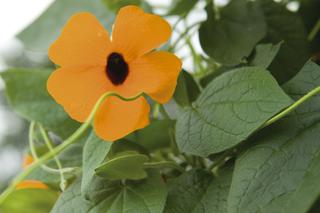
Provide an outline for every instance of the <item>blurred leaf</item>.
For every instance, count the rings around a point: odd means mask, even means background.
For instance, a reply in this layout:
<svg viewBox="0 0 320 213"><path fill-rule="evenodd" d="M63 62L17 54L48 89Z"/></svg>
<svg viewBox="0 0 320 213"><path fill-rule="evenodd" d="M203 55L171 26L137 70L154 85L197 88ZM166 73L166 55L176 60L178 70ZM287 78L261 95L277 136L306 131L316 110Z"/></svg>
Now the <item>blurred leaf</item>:
<svg viewBox="0 0 320 213"><path fill-rule="evenodd" d="M178 118L176 126L176 137L177 143L181 151L187 153L205 157L211 154L220 152L230 148L238 144L247 138L253 133L270 118L292 103L291 99L285 94L271 75L265 69L258 67L244 67L230 71L214 79L203 91L196 101L194 102L192 107L186 108L182 115Z"/></svg>
<svg viewBox="0 0 320 213"><path fill-rule="evenodd" d="M300 4L299 11L298 11L301 16L304 23L309 34L320 20L320 15L319 11L320 5L320 1L318 0L304 0L299 2ZM318 32L312 40L310 46L312 49L313 53L319 53L320 51L320 35L319 30Z"/></svg>
<svg viewBox="0 0 320 213"><path fill-rule="evenodd" d="M102 1L107 7L109 9L115 12L116 12L121 8L128 5L134 5L138 6L140 5L142 1L140 0L102 0Z"/></svg>
<svg viewBox="0 0 320 213"><path fill-rule="evenodd" d="M15 69L14 69L10 69L0 74L0 76L5 80L7 98L10 105L20 116L30 121L35 121L41 123L44 127L62 137L65 138L75 131L79 124L73 120L66 114L61 106L56 103L48 93L46 87L46 82L51 72L48 70Z"/></svg>
<svg viewBox="0 0 320 213"><path fill-rule="evenodd" d="M232 0L227 6L221 9L220 14L214 14L212 3L206 7L208 17L207 21L203 22L200 28L199 33L200 42L203 49L208 55L218 62L224 65L236 65L242 63L244 58L248 57L255 46L265 35L266 31L266 24L264 20L263 14L260 8L259 2L255 1L255 2L244 0ZM219 18L214 17L219 16Z"/></svg>
<svg viewBox="0 0 320 213"><path fill-rule="evenodd" d="M167 194L166 186L163 182L159 174L155 172L149 173L148 178L141 181L128 181L124 184L120 184L118 181L114 182L110 182L100 178L95 178L93 182L89 193L91 197L90 202L85 200L81 194L80 187L81 179L75 182L64 192L61 195L51 212L53 213L72 212L99 212L117 213L122 212L157 213L161 213L163 210Z"/></svg>
<svg viewBox="0 0 320 213"><path fill-rule="evenodd" d="M142 129L131 134L128 138L132 139L134 143L146 149L146 150L153 151L160 148L169 147L171 138L170 133L170 131L174 129L175 121L173 120L153 120L150 125Z"/></svg>
<svg viewBox="0 0 320 213"><path fill-rule="evenodd" d="M114 14L106 9L101 1L102 0L55 0L45 12L29 26L16 36L22 41L25 46L25 48L31 51L42 52L47 52L48 48L54 40L56 40L62 29L70 17L76 13L85 11L93 13L108 30L111 30L111 26L114 18Z"/></svg>
<svg viewBox="0 0 320 213"><path fill-rule="evenodd" d="M39 213L50 212L50 211L58 197L58 193L50 190L38 189L21 189L13 192L0 207L0 212L5 213Z"/></svg>
<svg viewBox="0 0 320 213"><path fill-rule="evenodd" d="M167 15L178 15L182 16L185 15L191 11L194 7L197 4L198 0L175 0L173 1L173 5L172 7L169 11Z"/></svg>
<svg viewBox="0 0 320 213"><path fill-rule="evenodd" d="M174 180L169 185L169 192L166 205L165 212L168 213L195 213L202 212L227 213L227 200L229 189L231 182L233 167L221 169L218 176L216 177L209 173L202 170L192 170L182 175Z"/></svg>
<svg viewBox="0 0 320 213"><path fill-rule="evenodd" d="M278 82L282 83L288 80L294 76L301 69L305 63L310 57L308 45L307 38L304 26L298 14L291 12L286 9L285 5L268 0L259 0L262 2L262 6L267 24L267 35L263 42L266 43L272 43L277 44L282 41L283 41L279 52L269 67L269 69L273 75L274 75Z"/></svg>
<svg viewBox="0 0 320 213"><path fill-rule="evenodd" d="M121 179L137 180L145 178L147 174L143 168L143 163L147 162L149 160L148 156L136 153L126 153L119 155L116 157L109 160L101 165L95 169L96 175L106 178L110 180L123 180Z"/></svg>
<svg viewBox="0 0 320 213"><path fill-rule="evenodd" d="M116 157L124 153L136 153L147 154L147 150L143 149L145 148L139 145L141 144L137 143L136 143L130 140L128 140L132 138L127 138L121 139L115 142L113 142L107 156L108 159L111 159Z"/></svg>
<svg viewBox="0 0 320 213"><path fill-rule="evenodd" d="M245 152L237 159L231 188L228 203L228 209L230 213L237 212L278 212L279 208L283 212L297 213L306 212L318 198L320 194L320 188L318 184L320 178L319 165L320 143L319 144L320 132L320 96L318 95L309 100L283 119L256 135L251 141L257 144ZM295 99L299 98L316 86L320 86L320 67L309 61L297 76L284 85L284 89Z"/></svg>
<svg viewBox="0 0 320 213"><path fill-rule="evenodd" d="M178 80L174 95L174 98L177 103L182 106L187 106L191 104L198 96L200 94L200 90L192 75L189 73L183 70L180 74Z"/></svg>
<svg viewBox="0 0 320 213"><path fill-rule="evenodd" d="M272 62L273 60L276 56L281 46L282 42L279 43L275 45L271 44L260 44L256 46L256 51L253 59L250 63L250 65L255 66L259 66L267 69Z"/></svg>
<svg viewBox="0 0 320 213"><path fill-rule="evenodd" d="M92 131L90 135L85 144L83 152L83 169L82 167L83 173L81 186L81 190L82 194L86 195L91 182L93 180L95 173L95 168L99 166L106 158L111 146L111 143L102 140Z"/></svg>

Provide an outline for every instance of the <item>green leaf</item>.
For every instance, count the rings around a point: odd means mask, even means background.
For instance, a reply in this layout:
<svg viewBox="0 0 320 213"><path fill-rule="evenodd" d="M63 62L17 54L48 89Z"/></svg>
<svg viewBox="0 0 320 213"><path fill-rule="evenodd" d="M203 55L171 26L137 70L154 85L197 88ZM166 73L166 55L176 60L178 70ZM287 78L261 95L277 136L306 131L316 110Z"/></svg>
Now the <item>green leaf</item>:
<svg viewBox="0 0 320 213"><path fill-rule="evenodd" d="M308 168L303 178L303 180L299 187L296 190L291 196L287 203L285 208L287 212L296 213L305 212L316 202L319 197L320 193L320 186L319 182L320 176L320 152L318 152L318 153L310 163Z"/></svg>
<svg viewBox="0 0 320 213"><path fill-rule="evenodd" d="M149 160L148 156L142 154L134 153L125 153L123 154L118 156L104 163L95 169L96 175L103 177L110 180L120 180L122 179L137 180L145 178L147 174L143 167L143 164Z"/></svg>
<svg viewBox="0 0 320 213"><path fill-rule="evenodd" d="M17 36L23 43L26 49L33 51L40 52L47 52L48 48L54 40L56 40L62 29L70 17L76 13L85 11L90 12L96 16L107 29L111 30L111 28L114 17L113 13L107 10L104 6L101 0L55 0L51 5L45 12L28 27L21 32Z"/></svg>
<svg viewBox="0 0 320 213"><path fill-rule="evenodd" d="M91 182L93 180L95 173L95 168L99 166L106 158L111 146L111 143L102 140L92 131L90 135L85 144L83 152L83 173L81 186L81 190L82 194L86 195Z"/></svg>
<svg viewBox="0 0 320 213"><path fill-rule="evenodd" d="M236 65L242 62L244 58L248 57L256 45L266 34L266 24L264 20L263 14L260 8L259 2L255 1L255 2L244 0L232 0L226 7L222 8L219 14L214 14L212 3L207 6L207 13L208 17L206 21L203 22L199 30L199 36L201 45L204 51L211 57L218 62L224 65Z"/></svg>
<svg viewBox="0 0 320 213"><path fill-rule="evenodd" d="M319 165L320 142L319 144L320 132L320 96L318 95L302 105L292 113L272 126L266 129L251 140L258 144L252 147L241 155L236 162L234 174L228 202L228 209L230 213L237 212L279 212L279 208L283 212L307 212L317 198L320 194L320 187L312 184L320 180ZM294 99L298 99L308 91L320 85L320 67L309 61L299 74L286 84L285 83L284 88ZM298 198L299 202L294 202Z"/></svg>
<svg viewBox="0 0 320 213"><path fill-rule="evenodd" d="M183 70L180 74L178 80L174 95L174 98L177 103L181 106L187 106L191 104L198 96L200 92L200 90L197 84L193 78L192 75L187 72Z"/></svg>
<svg viewBox="0 0 320 213"><path fill-rule="evenodd" d="M256 46L256 52L253 59L250 63L250 65L255 66L259 66L264 68L268 68L271 63L278 53L281 46L282 42L279 42L279 43L275 45L271 44L260 44Z"/></svg>
<svg viewBox="0 0 320 213"><path fill-rule="evenodd" d="M175 121L173 120L169 120L165 119L167 120L153 120L151 124L143 129L142 129L131 134L128 138L130 138L136 144L142 147L147 150L151 151L169 146L170 144L171 137L170 132L174 130Z"/></svg>
<svg viewBox="0 0 320 213"><path fill-rule="evenodd" d="M50 212L50 211L54 204L58 196L59 195L55 192L50 190L36 189L19 189L10 194L8 198L6 199L4 203L1 204L0 208L0 212L7 213L39 213Z"/></svg>
<svg viewBox="0 0 320 213"><path fill-rule="evenodd" d="M197 4L198 0L175 0L174 2L173 0L173 5L171 9L169 11L167 15L178 15L182 16L188 14L194 7Z"/></svg>
<svg viewBox="0 0 320 213"><path fill-rule="evenodd" d="M92 203L84 199L82 195L81 194L81 178L79 178L73 182L59 197L57 201L51 211L51 213L73 212L85 213L89 213L92 206Z"/></svg>
<svg viewBox="0 0 320 213"><path fill-rule="evenodd" d="M112 182L97 178L93 181L90 193L91 197L91 201L86 201L81 195L80 186L81 180L79 180L74 183L64 192L61 195L51 213L71 212L92 213L98 213L102 212L115 213L135 212L144 213L159 213L163 212L165 202L167 195L167 190L166 186L158 173L154 172L150 172L147 179L140 181L128 181L124 184L120 184L118 181Z"/></svg>
<svg viewBox="0 0 320 213"><path fill-rule="evenodd" d="M300 4L299 11L298 11L304 22L307 32L310 32L308 36L308 38L311 32L312 32L320 18L319 7L320 9L320 1L316 0L306 0L299 2ZM310 42L311 42L310 47L312 48L312 52L315 53L319 53L320 51L320 36L319 32L314 35L314 36ZM312 35L310 38L311 39Z"/></svg>
<svg viewBox="0 0 320 213"><path fill-rule="evenodd" d="M226 150L240 143L261 127L267 120L292 103L291 99L285 94L274 79L265 69L258 67L245 67L230 71L216 78L205 88L192 107L187 108L178 118L176 126L176 137L177 143L181 151L200 156L206 156Z"/></svg>
<svg viewBox="0 0 320 213"><path fill-rule="evenodd" d="M266 0L259 0L262 2L262 6L267 24L267 35L263 42L268 43L272 43L276 44L283 41L279 52L269 67L269 69L278 81L278 82L282 83L288 80L294 76L303 66L310 56L308 46L307 38L304 26L300 18L297 13L293 13L286 9L285 5L281 3L275 3L274 1Z"/></svg>
<svg viewBox="0 0 320 213"><path fill-rule="evenodd" d="M221 67L220 67L214 70L208 74L202 77L199 82L202 88L205 88L213 79L226 72L230 71L236 67L229 67L223 66Z"/></svg>
<svg viewBox="0 0 320 213"><path fill-rule="evenodd" d="M107 7L109 9L115 12L117 11L121 8L128 5L134 5L139 6L141 4L141 0L102 0L102 1Z"/></svg>
<svg viewBox="0 0 320 213"><path fill-rule="evenodd" d="M232 174L233 168L229 167L221 170L217 177L212 176L212 175L204 171L200 170L193 170L186 173L177 178L171 183L169 185L169 192L166 205L165 212L170 213L197 213L204 212L227 213L227 198L231 181Z"/></svg>
<svg viewBox="0 0 320 213"><path fill-rule="evenodd" d="M125 153L135 153L133 154L139 153L144 154L148 154L146 150L136 142L131 141L132 137L128 138L121 139L113 143L112 144L112 145L107 156L108 160L112 159L121 155Z"/></svg>
<svg viewBox="0 0 320 213"><path fill-rule="evenodd" d="M65 138L75 131L79 125L76 121L72 120L64 111L62 107L55 102L50 96L47 91L46 84L48 78L51 72L48 70L15 69L14 69L10 69L0 74L4 81L6 86L6 92L8 101L12 108L22 117L30 121L35 121L40 123L47 129L55 133L63 138Z"/></svg>

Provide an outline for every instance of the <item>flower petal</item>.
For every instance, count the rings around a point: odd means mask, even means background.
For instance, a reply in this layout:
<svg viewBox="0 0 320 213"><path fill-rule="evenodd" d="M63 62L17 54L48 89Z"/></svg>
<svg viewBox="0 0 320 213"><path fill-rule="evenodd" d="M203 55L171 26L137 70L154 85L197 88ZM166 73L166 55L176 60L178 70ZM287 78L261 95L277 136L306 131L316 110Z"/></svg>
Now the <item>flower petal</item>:
<svg viewBox="0 0 320 213"><path fill-rule="evenodd" d="M49 78L47 84L47 88L51 96L60 104L61 104L71 117L76 120L82 122L86 120L99 97L106 92L111 88L110 82L107 78L105 72L104 67L93 67L89 68L85 67L67 67L65 68L61 68L53 72Z"/></svg>
<svg viewBox="0 0 320 213"><path fill-rule="evenodd" d="M109 52L110 46L110 39L108 33L104 28L99 22L96 17L91 14L87 12L83 12L72 16L65 26L59 38L52 45L49 50L49 56L52 61L56 64L63 66L95 65L106 65L106 58Z"/></svg>
<svg viewBox="0 0 320 213"><path fill-rule="evenodd" d="M152 52L145 55L132 62L129 66L130 66L130 72L126 81L122 89L126 91L126 95L131 96L140 92L144 92L150 96L151 98L160 103L165 103L170 100L174 92L177 83L177 79L180 72L182 64L179 58L173 54L162 51L157 52Z"/></svg>
<svg viewBox="0 0 320 213"><path fill-rule="evenodd" d="M21 182L16 186L16 189L48 189L48 186L45 184L39 181L35 180L25 180Z"/></svg>
<svg viewBox="0 0 320 213"><path fill-rule="evenodd" d="M164 19L159 16L154 15L145 13L139 7L133 6L126 6L121 9L117 15L112 34L112 38L113 50L120 53L124 53L124 56L127 61L130 61L158 47L167 41L171 35L171 28L169 24Z"/></svg>
<svg viewBox="0 0 320 213"><path fill-rule="evenodd" d="M107 141L114 141L123 137L136 130L144 127L149 124L149 114L150 108L148 103L143 96L133 101L126 102L116 97L109 97L101 106L97 112L95 116L94 123L94 128L97 135Z"/></svg>

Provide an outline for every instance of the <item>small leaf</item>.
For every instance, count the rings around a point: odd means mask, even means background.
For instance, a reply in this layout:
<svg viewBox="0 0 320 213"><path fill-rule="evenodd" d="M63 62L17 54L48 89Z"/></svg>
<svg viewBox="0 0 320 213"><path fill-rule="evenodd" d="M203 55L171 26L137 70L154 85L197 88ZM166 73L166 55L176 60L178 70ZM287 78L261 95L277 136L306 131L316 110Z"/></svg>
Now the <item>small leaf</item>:
<svg viewBox="0 0 320 213"><path fill-rule="evenodd" d="M84 149L83 152L83 173L81 186L81 190L82 194L86 195L91 182L93 180L95 173L95 168L101 164L105 160L110 149L112 143L101 140L100 138L96 136L96 135L93 130L85 143Z"/></svg>
<svg viewBox="0 0 320 213"><path fill-rule="evenodd" d="M279 42L279 43L275 45L271 44L260 44L256 46L256 51L255 55L253 59L250 63L250 65L255 66L259 66L264 68L268 68L271 63L278 53L281 46L282 42Z"/></svg>
<svg viewBox="0 0 320 213"><path fill-rule="evenodd" d="M176 126L176 137L177 143L181 151L192 154L205 157L211 154L220 152L230 148L236 145L247 138L264 124L267 120L292 103L291 99L285 94L267 70L259 67L245 67L230 71L216 78L204 89L202 93L194 103L192 107L186 108L183 113L179 116Z"/></svg>
<svg viewBox="0 0 320 213"><path fill-rule="evenodd" d="M57 193L51 190L37 189L18 189L20 190L16 190L8 196L4 203L1 204L0 208L0 212L7 213L37 213L50 212L50 211L58 197Z"/></svg>
<svg viewBox="0 0 320 213"><path fill-rule="evenodd" d="M174 120L170 120L166 119L167 120L155 120L148 126L143 129L140 130L133 133L128 137L127 138L132 141L135 144L140 146L149 151L151 151L162 148L167 147L169 147L171 138L170 133L174 128L175 122Z"/></svg>
<svg viewBox="0 0 320 213"><path fill-rule="evenodd" d="M212 3L207 6L207 20L203 22L199 30L199 35L201 46L208 55L218 62L224 65L236 65L241 63L244 58L248 57L255 46L266 34L266 24L258 1L253 2L245 0L232 0L226 7L222 8L219 15L215 14L214 13ZM219 18L215 17L219 16Z"/></svg>
<svg viewBox="0 0 320 213"><path fill-rule="evenodd" d="M155 213L159 213L163 212L165 202L167 195L167 188L160 176L157 172L149 172L148 178L140 181L128 181L124 184L121 184L117 181L110 182L100 178L95 178L91 183L91 187L89 192L90 196L90 202L85 200L81 195L80 187L81 179L74 182L67 190L62 193L54 207L52 213L72 212L91 213L98 213L102 212L115 213L124 212Z"/></svg>
<svg viewBox="0 0 320 213"><path fill-rule="evenodd" d="M10 69L0 74L0 76L5 80L7 98L10 105L20 116L30 121L35 121L40 123L47 129L64 138L65 138L75 131L79 124L68 116L60 105L57 104L47 92L46 85L47 80L51 72L48 70L17 69Z"/></svg>
<svg viewBox="0 0 320 213"><path fill-rule="evenodd" d="M198 96L200 92L200 90L197 84L193 78L192 75L187 72L183 70L180 74L178 80L177 86L174 94L174 98L177 103L181 106L187 106L191 104Z"/></svg>
<svg viewBox="0 0 320 213"><path fill-rule="evenodd" d="M136 142L130 140L134 138L128 137L127 138L121 139L113 143L112 144L107 156L108 159L112 159L124 153L135 153L148 154L144 147L140 146L140 144Z"/></svg>
<svg viewBox="0 0 320 213"><path fill-rule="evenodd" d="M142 179L147 177L147 173L146 172L143 168L143 163L147 162L149 160L148 156L136 153L137 154L131 153L124 153L124 154L116 157L106 162L95 169L96 175L103 177L110 180L119 180L123 179L136 180Z"/></svg>

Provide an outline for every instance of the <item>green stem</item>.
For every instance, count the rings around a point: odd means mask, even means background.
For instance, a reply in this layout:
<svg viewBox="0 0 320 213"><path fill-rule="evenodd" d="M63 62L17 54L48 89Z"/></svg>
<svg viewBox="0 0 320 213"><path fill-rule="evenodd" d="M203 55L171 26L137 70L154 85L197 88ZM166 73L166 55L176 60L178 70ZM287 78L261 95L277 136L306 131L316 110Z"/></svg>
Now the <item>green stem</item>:
<svg viewBox="0 0 320 213"><path fill-rule="evenodd" d="M224 164L227 158L227 157L232 156L233 152L234 153L236 152L233 150L230 150L226 151L222 154L213 162L211 166L209 166L208 170L211 171L218 167L219 167Z"/></svg>
<svg viewBox="0 0 320 213"><path fill-rule="evenodd" d="M37 152L35 148L34 140L34 136L35 126L36 126L35 122L31 122L29 129L29 145L31 154L34 161L37 161L39 158ZM51 173L60 173L60 171L49 167L43 164L42 166L41 164L42 169Z"/></svg>
<svg viewBox="0 0 320 213"><path fill-rule="evenodd" d="M138 98L144 94L142 93L141 93L136 96L128 98L125 98L116 93L112 92L108 92L104 94L103 94L96 103L94 107L86 121L68 138L62 143L54 148L52 151L45 154L40 158L29 166L13 180L9 187L0 195L0 205L4 202L7 197L13 192L18 184L26 178L29 174L40 166L44 163L64 150L79 139L86 131L90 126L95 114L101 105L105 100L107 98L111 96L114 96L122 100L127 101L132 101L137 99Z"/></svg>
<svg viewBox="0 0 320 213"><path fill-rule="evenodd" d="M165 168L167 167L178 170L179 171L182 173L185 171L183 167L179 166L179 165L172 161L162 161L160 162L154 162L148 163L144 163L144 168Z"/></svg>
<svg viewBox="0 0 320 213"><path fill-rule="evenodd" d="M170 120L171 119L170 116L162 104L160 104L159 109L161 113L164 117L166 119Z"/></svg>
<svg viewBox="0 0 320 213"><path fill-rule="evenodd" d="M320 86L318 87L317 87L312 90L295 102L287 108L275 116L270 119L266 122L264 124L261 128L267 127L268 126L272 124L278 120L282 118L294 110L306 101L315 95L319 94L320 92Z"/></svg>
<svg viewBox="0 0 320 213"><path fill-rule="evenodd" d="M310 41L312 41L315 37L319 31L320 29L320 18L316 23L315 25L309 34L307 39Z"/></svg>
<svg viewBox="0 0 320 213"><path fill-rule="evenodd" d="M174 42L173 43L169 49L168 51L170 52L174 50L176 46L184 37L185 36L188 34L189 30L190 30L196 26L202 23L203 22L197 22L193 24L186 28L186 30L182 33L181 34L178 39Z"/></svg>
<svg viewBox="0 0 320 213"><path fill-rule="evenodd" d="M154 105L153 112L154 113L152 113L154 118L158 118L159 117L159 113L160 105L159 103L155 103Z"/></svg>
<svg viewBox="0 0 320 213"><path fill-rule="evenodd" d="M54 156L54 159L57 165L60 175L60 187L62 191L64 191L67 185L67 182L64 176L64 173L62 165L58 157L59 156ZM40 132L50 152L54 151L53 150L53 144L47 132L41 124L38 124L38 126L40 130Z"/></svg>

